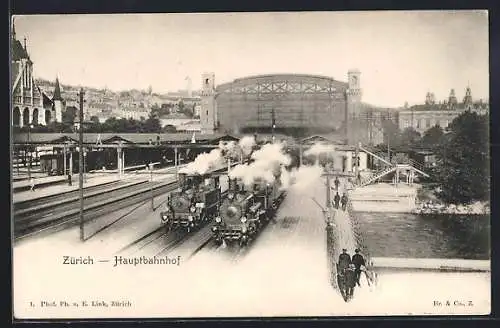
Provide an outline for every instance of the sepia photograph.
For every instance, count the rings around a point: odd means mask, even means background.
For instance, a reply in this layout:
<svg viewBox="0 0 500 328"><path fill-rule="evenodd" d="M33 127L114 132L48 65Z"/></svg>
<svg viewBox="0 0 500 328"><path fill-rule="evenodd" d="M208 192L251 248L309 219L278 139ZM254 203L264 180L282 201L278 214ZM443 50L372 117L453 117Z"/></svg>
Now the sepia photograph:
<svg viewBox="0 0 500 328"><path fill-rule="evenodd" d="M489 22L487 10L435 10L427 11L265 12L12 15L10 25L10 157L13 317L18 320L53 319L217 318L488 315L491 311Z"/></svg>

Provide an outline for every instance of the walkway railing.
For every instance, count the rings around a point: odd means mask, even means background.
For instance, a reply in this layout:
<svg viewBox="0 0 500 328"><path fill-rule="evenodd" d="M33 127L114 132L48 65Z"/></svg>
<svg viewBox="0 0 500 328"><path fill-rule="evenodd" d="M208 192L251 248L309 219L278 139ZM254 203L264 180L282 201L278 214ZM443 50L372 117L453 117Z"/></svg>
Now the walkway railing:
<svg viewBox="0 0 500 328"><path fill-rule="evenodd" d="M396 171L398 165L409 165L410 169L424 176L429 177L429 174L425 173L425 168L423 164L419 162L412 159L401 159L396 162L392 163L385 158L384 159L385 153L378 150L373 149L370 147L363 146L362 147L360 143L359 149L379 160L383 163L383 169L360 181L355 184L356 187L360 187L365 186L375 181L392 172Z"/></svg>

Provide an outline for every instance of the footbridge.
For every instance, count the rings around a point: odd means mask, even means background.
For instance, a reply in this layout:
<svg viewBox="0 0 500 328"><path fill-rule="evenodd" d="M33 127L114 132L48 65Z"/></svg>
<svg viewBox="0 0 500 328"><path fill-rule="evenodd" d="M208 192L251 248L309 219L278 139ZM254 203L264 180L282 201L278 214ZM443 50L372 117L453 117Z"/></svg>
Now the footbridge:
<svg viewBox="0 0 500 328"><path fill-rule="evenodd" d="M377 172L372 173L371 175L362 179L356 183L356 187L360 187L368 185L392 173L395 173L394 183L398 184L401 180L401 176L404 176L407 184L413 184L415 177L418 175L426 177L430 177L430 175L424 171L423 165L412 159L408 159L403 163L391 162L386 159L378 152L365 146L360 143L358 146L360 150L365 152L383 163L382 169Z"/></svg>

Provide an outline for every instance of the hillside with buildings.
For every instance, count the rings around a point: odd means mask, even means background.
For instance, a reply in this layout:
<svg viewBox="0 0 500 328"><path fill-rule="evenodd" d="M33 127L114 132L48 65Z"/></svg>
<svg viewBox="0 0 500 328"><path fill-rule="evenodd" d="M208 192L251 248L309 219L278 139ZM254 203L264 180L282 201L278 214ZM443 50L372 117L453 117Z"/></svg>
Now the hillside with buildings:
<svg viewBox="0 0 500 328"><path fill-rule="evenodd" d="M61 83L56 78L56 82L42 79L35 79L37 86L52 100L58 82L60 87L61 96L64 100L66 109L71 107L78 108L78 93L82 87L85 93L84 117L86 121L95 116L101 123L112 117L119 119L122 118L139 120L148 118L152 112L161 120L162 126L171 125L179 129L189 123L191 130L193 125L199 124L200 97L197 91L191 92L187 90L181 90L164 94L153 93L150 88L147 90L136 90L138 89L126 90L117 92L104 88L101 89L83 86L74 86Z"/></svg>

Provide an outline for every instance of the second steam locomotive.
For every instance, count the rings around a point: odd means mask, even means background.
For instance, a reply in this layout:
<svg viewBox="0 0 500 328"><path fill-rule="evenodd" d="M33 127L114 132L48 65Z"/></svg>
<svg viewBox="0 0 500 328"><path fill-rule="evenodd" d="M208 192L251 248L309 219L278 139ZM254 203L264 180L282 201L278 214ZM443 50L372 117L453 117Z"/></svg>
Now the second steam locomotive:
<svg viewBox="0 0 500 328"><path fill-rule="evenodd" d="M215 219L215 224L212 228L213 237L217 244L228 243L237 243L241 246L245 245L250 241L255 238L269 220L273 218L277 210L285 196L285 192L282 188L278 175L273 183L267 183L264 181L256 181L250 188L246 188L244 184L238 179L230 179L228 193L226 198L222 200L219 212Z"/></svg>

